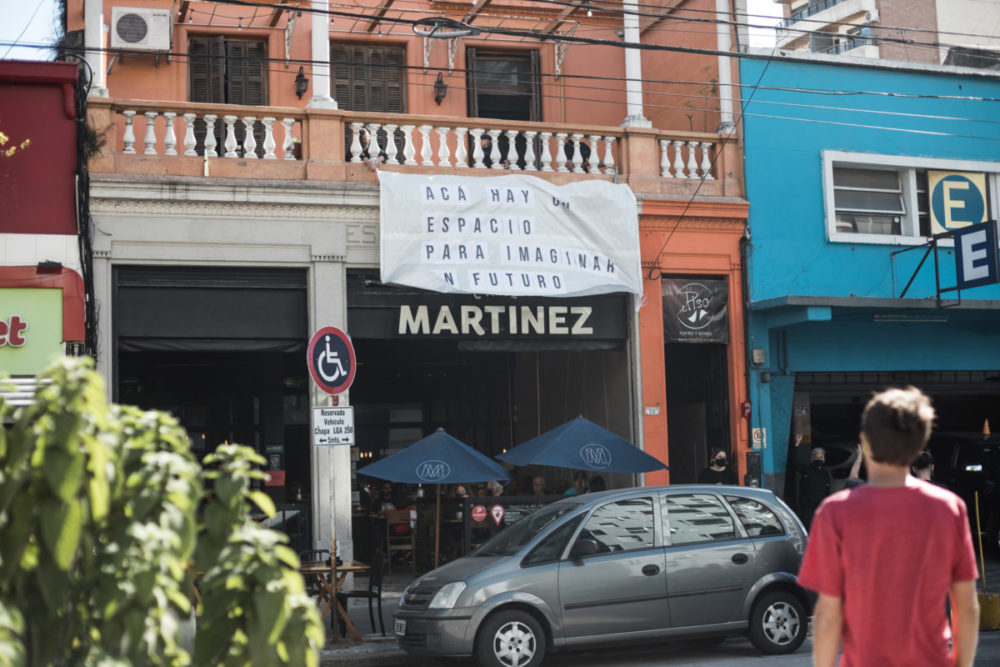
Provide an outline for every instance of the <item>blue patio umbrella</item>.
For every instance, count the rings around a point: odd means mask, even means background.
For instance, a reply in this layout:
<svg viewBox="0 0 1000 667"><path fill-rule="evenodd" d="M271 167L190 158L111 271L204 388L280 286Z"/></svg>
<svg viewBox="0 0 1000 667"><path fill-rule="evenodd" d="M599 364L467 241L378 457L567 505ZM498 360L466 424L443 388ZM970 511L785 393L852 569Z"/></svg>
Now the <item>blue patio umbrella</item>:
<svg viewBox="0 0 1000 667"><path fill-rule="evenodd" d="M408 446L403 450L358 470L357 474L403 483L437 485L437 494L435 544L435 568L438 563L440 523L440 485L451 483L480 482L495 480L510 480L506 469L500 464L446 433L442 428L436 432Z"/></svg>
<svg viewBox="0 0 1000 667"><path fill-rule="evenodd" d="M544 465L599 472L613 472L634 473L646 472L670 468L658 459L644 452L623 438L582 417L578 417L515 447L496 458L516 466L531 465Z"/></svg>

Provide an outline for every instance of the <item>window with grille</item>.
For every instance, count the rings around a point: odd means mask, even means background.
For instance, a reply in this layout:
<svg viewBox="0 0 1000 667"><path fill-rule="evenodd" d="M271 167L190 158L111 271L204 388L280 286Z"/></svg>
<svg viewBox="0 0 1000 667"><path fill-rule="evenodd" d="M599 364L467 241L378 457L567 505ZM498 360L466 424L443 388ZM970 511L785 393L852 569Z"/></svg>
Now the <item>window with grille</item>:
<svg viewBox="0 0 1000 667"><path fill-rule="evenodd" d="M230 104L252 106L266 106L268 102L267 81L267 44L265 40L232 39L221 36L207 36L189 38L189 97L191 102L218 104ZM194 123L198 155L204 154L204 139L207 131L205 122L199 119ZM218 155L224 154L226 133L225 125L221 118L216 121L215 132ZM258 120L254 125L254 137L257 141L256 151L259 157L263 156L264 126ZM240 120L235 123L235 138L241 155L246 133L244 122Z"/></svg>
<svg viewBox="0 0 1000 667"><path fill-rule="evenodd" d="M966 208L973 209L972 200L978 196L986 220L997 218L996 193L1000 183L1000 163L981 162L906 156L892 156L824 150L824 194L828 235L831 241L882 243L918 243L943 229L940 220L953 214L958 227L972 222L961 217ZM942 178L954 179L957 175L964 179L964 187L942 188ZM939 242L950 244L952 240L945 238Z"/></svg>
<svg viewBox="0 0 1000 667"><path fill-rule="evenodd" d="M467 59L468 113L470 117L478 117L530 121L541 121L539 73L539 56L537 51L520 52L489 51L470 46L466 51Z"/></svg>
<svg viewBox="0 0 1000 667"><path fill-rule="evenodd" d="M404 47L343 44L333 44L331 50L334 95L339 107L344 110L389 113L404 113L406 109L405 100L405 51Z"/></svg>

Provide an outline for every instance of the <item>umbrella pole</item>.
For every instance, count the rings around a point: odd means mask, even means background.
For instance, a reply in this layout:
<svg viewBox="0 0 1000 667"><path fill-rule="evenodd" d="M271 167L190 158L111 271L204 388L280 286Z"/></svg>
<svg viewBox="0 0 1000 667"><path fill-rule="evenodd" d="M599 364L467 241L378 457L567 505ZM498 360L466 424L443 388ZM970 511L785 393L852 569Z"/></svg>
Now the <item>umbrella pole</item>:
<svg viewBox="0 0 1000 667"><path fill-rule="evenodd" d="M441 487L439 483L436 487L437 492L436 495L436 515L435 538L435 570L438 566L439 557L440 529L440 493Z"/></svg>

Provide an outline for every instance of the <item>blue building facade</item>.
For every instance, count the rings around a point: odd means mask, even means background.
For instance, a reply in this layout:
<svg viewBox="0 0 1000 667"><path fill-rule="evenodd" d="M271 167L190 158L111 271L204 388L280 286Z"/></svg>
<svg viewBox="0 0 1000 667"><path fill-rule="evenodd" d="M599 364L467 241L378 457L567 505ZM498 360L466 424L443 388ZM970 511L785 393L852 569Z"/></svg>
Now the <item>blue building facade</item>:
<svg viewBox="0 0 1000 667"><path fill-rule="evenodd" d="M742 60L741 71L749 227L746 244L749 391L755 440L759 441L764 485L779 492L795 493L785 486L790 457L806 460L810 447L794 448L794 434L801 433L803 445L826 445L828 464L842 462L856 442L860 413L871 392L887 386L915 384L934 398L941 430L979 431L988 418L1000 429L1000 284L939 293L937 289L956 285L955 243L946 237L927 253L930 236L1000 216L1000 75L949 67L884 64L800 55Z"/></svg>

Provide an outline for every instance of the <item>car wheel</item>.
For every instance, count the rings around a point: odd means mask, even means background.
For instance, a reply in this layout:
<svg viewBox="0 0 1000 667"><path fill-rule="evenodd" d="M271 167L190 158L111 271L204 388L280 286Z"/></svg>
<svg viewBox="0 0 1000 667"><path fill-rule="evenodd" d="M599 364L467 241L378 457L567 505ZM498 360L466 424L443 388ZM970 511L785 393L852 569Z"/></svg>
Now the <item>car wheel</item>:
<svg viewBox="0 0 1000 667"><path fill-rule="evenodd" d="M766 654L780 654L791 653L800 647L804 640L808 629L808 621L803 604L793 593L781 591L765 594L755 603L750 619L749 638L756 648Z"/></svg>
<svg viewBox="0 0 1000 667"><path fill-rule="evenodd" d="M543 659L546 649L546 638L538 621L528 613L516 610L500 612L490 617L484 622L477 635L477 656L480 664L484 667L537 667Z"/></svg>

